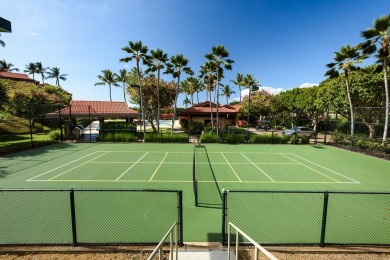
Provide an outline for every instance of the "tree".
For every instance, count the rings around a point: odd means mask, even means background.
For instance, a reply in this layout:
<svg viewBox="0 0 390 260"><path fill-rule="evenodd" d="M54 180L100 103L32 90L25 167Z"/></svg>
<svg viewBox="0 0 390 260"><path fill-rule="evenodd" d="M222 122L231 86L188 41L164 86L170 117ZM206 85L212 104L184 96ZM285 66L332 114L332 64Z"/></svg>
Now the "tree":
<svg viewBox="0 0 390 260"><path fill-rule="evenodd" d="M261 116L265 116L269 117L269 116L271 112L271 106L273 102L274 98L274 96L264 90L258 90L260 91L256 91L251 94L250 117L251 115L252 120ZM249 95L242 100L243 105L241 109L241 113L248 114Z"/></svg>
<svg viewBox="0 0 390 260"><path fill-rule="evenodd" d="M216 70L216 66L215 63L208 61L210 62L205 62L205 64L201 67L200 76L203 80L205 87L206 90L208 94L209 99L210 111L211 126L213 129L214 124L213 120L212 103L211 95L211 91L213 91L215 79L214 74Z"/></svg>
<svg viewBox="0 0 390 260"><path fill-rule="evenodd" d="M187 96L187 94L191 96L190 104L194 105L193 99L193 95L200 90L201 87L198 79L194 77L189 77L182 82L182 90Z"/></svg>
<svg viewBox="0 0 390 260"><path fill-rule="evenodd" d="M110 102L111 100L112 102L111 91L111 87L112 85L116 86L120 86L117 83L116 78L117 80L117 75L110 70L108 69L104 70L102 70L102 75L99 75L97 76L100 81L101 82L95 83L95 86L100 85L108 85L109 87Z"/></svg>
<svg viewBox="0 0 390 260"><path fill-rule="evenodd" d="M240 98L239 96L239 101L241 104L241 89L243 78L243 74L239 73L237 73L236 76L235 80L230 80L232 83L239 87L239 92Z"/></svg>
<svg viewBox="0 0 390 260"><path fill-rule="evenodd" d="M222 94L220 94L226 96L226 104L229 104L229 99L232 93L233 94L236 92L232 90L228 84L226 85L224 85L222 90Z"/></svg>
<svg viewBox="0 0 390 260"><path fill-rule="evenodd" d="M249 90L248 101L248 112L247 110L248 115L248 119L247 126L249 130L249 124L250 106L250 95L252 87L258 87L259 85L259 83L255 78L254 79L252 74L245 74L247 75L243 78L243 82L242 83L245 88Z"/></svg>
<svg viewBox="0 0 390 260"><path fill-rule="evenodd" d="M154 124L154 120L156 120L158 115L157 102L156 96L157 92L157 88L156 88L158 81L154 76L147 76L142 79L143 93L142 92L143 97L142 97L146 119L148 120L151 125L154 132L158 131L157 130ZM168 107L173 105L175 94L175 84L173 81L169 82L160 79L160 105L163 107ZM130 96L132 103L139 103L140 99L140 94L139 89L132 88L128 88L128 92Z"/></svg>
<svg viewBox="0 0 390 260"><path fill-rule="evenodd" d="M187 96L183 101L183 106L184 104L187 109L188 107L188 105L192 103L191 102L189 98Z"/></svg>
<svg viewBox="0 0 390 260"><path fill-rule="evenodd" d="M190 67L186 66L188 65L188 59L187 59L181 54L177 54L179 55L173 56L171 57L169 62L167 64L167 68L165 72L163 73L168 74L172 74L173 78L177 78L177 82L176 89L174 107L174 115L172 119L171 134L173 133L174 121L177 117L177 100L179 92L180 83L180 79L181 75L183 72L190 75L193 75L193 72Z"/></svg>
<svg viewBox="0 0 390 260"><path fill-rule="evenodd" d="M219 81L221 77L221 72L219 71L223 71L223 67L227 70L231 70L232 68L232 63L234 63L234 61L230 59L228 59L229 55L229 53L227 49L222 45L212 46L212 52L210 53L205 55L205 58L214 63L215 63L216 67L216 83L217 89L216 87L217 105L217 109L216 113L217 119L217 135L219 131L219 86Z"/></svg>
<svg viewBox="0 0 390 260"><path fill-rule="evenodd" d="M117 75L116 81L118 82L122 82L123 94L124 100L126 103L126 83L128 80L128 73L126 69L121 69Z"/></svg>
<svg viewBox="0 0 390 260"><path fill-rule="evenodd" d="M325 74L325 76L332 77L337 77L339 74L339 70L342 70L344 73L344 77L348 100L350 112L351 131L351 135L352 141L354 136L354 116L353 105L350 92L350 87L349 72L358 69L355 65L357 63L361 63L362 58L359 53L358 49L349 45L346 45L341 48L339 52L334 52L335 54L334 58L335 62L334 63L330 63L326 65L329 69Z"/></svg>
<svg viewBox="0 0 390 260"><path fill-rule="evenodd" d="M387 142L388 129L389 119L389 107L390 105L388 79L388 67L387 58L389 54L390 35L388 35L390 26L390 14L380 17L380 18L374 21L374 27L361 32L361 36L367 40L363 43L358 46L363 50L363 54L371 55L375 53L379 53L379 58L383 65L383 71L385 94L385 100L386 98L385 107L385 122L383 136L382 145L385 145Z"/></svg>
<svg viewBox="0 0 390 260"><path fill-rule="evenodd" d="M49 68L49 71L47 73L47 78L55 78L56 80L56 85L59 86L60 86L60 80L65 81L68 79L65 77L69 76L66 74L62 74L60 73L60 69L57 67L52 67L54 68Z"/></svg>
<svg viewBox="0 0 390 260"><path fill-rule="evenodd" d="M129 41L129 45L122 48L122 50L129 54L130 54L130 56L120 59L120 62L126 62L126 63L130 61L135 60L136 64L136 68L138 76L138 82L141 100L140 101L140 108L142 116L141 120L143 121L143 130L144 136L146 131L145 126L145 120L143 120L145 117L145 112L143 108L143 102L142 87L140 63L142 60L143 64L147 64L149 58L147 54L148 50L148 47L143 45L141 41L137 41L135 42Z"/></svg>
<svg viewBox="0 0 390 260"><path fill-rule="evenodd" d="M35 73L37 73L37 70L36 63L31 63L30 61L30 63L26 65L24 72L28 73L30 75L32 74L34 81L35 79Z"/></svg>
<svg viewBox="0 0 390 260"><path fill-rule="evenodd" d="M46 84L44 82L45 77L44 75L46 72L48 68L43 67L42 63L41 62L37 62L36 65L36 73L40 74L42 78L42 84Z"/></svg>
<svg viewBox="0 0 390 260"><path fill-rule="evenodd" d="M4 60L0 60L0 71L4 71L8 72L13 71L19 71L19 69L17 68L12 68L15 66L11 63L8 63Z"/></svg>
<svg viewBox="0 0 390 260"><path fill-rule="evenodd" d="M159 103L160 97L160 83L159 85L160 79L160 73L162 69L163 69L165 64L168 60L168 54L165 53L161 50L157 48L155 51L151 49L151 54L150 59L147 65L148 65L148 69L145 71L146 73L155 72L157 71L157 108L158 112L157 121L157 130L159 133L159 129L160 109L160 101Z"/></svg>

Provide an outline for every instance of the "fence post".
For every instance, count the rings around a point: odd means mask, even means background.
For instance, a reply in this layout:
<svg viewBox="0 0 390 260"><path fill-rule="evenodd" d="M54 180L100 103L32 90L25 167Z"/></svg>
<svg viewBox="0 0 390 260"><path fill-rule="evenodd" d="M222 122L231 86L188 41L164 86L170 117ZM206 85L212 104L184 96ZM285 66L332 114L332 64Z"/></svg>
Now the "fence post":
<svg viewBox="0 0 390 260"><path fill-rule="evenodd" d="M60 136L61 142L64 142L64 138L62 126L61 110L61 105L59 102L58 106L59 120Z"/></svg>
<svg viewBox="0 0 390 260"><path fill-rule="evenodd" d="M323 214L322 219L321 236L320 241L320 246L323 247L325 246L325 241L326 223L327 218L328 204L328 200L329 196L328 191L325 191L324 194L324 195Z"/></svg>
<svg viewBox="0 0 390 260"><path fill-rule="evenodd" d="M179 227L180 231L179 236L179 245L182 246L183 246L184 239L183 238L183 211L182 194L182 190L179 190L178 193L178 204L179 222Z"/></svg>
<svg viewBox="0 0 390 260"><path fill-rule="evenodd" d="M224 189L222 191L222 227L222 246L225 246L226 244L226 230L227 212L227 197L228 191Z"/></svg>
<svg viewBox="0 0 390 260"><path fill-rule="evenodd" d="M33 142L33 138L32 123L32 118L30 104L28 104L29 121L30 137L31 148L33 149L34 147Z"/></svg>
<svg viewBox="0 0 390 260"><path fill-rule="evenodd" d="M73 246L76 247L77 245L77 236L76 221L75 206L74 195L74 191L72 188L70 191L70 200L71 212L72 230Z"/></svg>

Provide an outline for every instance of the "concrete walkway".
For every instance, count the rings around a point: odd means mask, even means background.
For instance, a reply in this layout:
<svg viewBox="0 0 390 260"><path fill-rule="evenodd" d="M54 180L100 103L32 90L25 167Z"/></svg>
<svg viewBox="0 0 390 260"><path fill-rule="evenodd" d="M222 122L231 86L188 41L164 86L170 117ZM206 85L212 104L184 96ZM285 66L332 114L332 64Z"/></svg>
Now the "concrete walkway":
<svg viewBox="0 0 390 260"><path fill-rule="evenodd" d="M179 251L178 254L178 258L181 260L227 260L228 252L225 250L196 250L192 251ZM230 256L230 260L234 260L235 258L235 254L232 250Z"/></svg>

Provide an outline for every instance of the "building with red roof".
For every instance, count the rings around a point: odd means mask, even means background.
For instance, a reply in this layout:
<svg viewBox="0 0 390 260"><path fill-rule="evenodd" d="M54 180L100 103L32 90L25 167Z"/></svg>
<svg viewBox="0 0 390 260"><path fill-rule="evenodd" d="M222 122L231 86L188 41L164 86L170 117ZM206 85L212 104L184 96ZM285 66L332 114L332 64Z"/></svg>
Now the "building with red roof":
<svg viewBox="0 0 390 260"><path fill-rule="evenodd" d="M27 74L17 73L6 71L0 71L0 79L7 79L15 81L22 81L37 84L39 84L39 81L37 81L29 77Z"/></svg>
<svg viewBox="0 0 390 260"><path fill-rule="evenodd" d="M211 124L211 112L213 115L213 122L216 126L217 105L215 103L208 101L203 102L186 109L184 109L180 115L185 117L194 122L200 122L207 126ZM235 106L224 105L218 107L220 129L224 129L228 126L232 126L236 125L237 115L240 108ZM210 107L211 104L211 109Z"/></svg>

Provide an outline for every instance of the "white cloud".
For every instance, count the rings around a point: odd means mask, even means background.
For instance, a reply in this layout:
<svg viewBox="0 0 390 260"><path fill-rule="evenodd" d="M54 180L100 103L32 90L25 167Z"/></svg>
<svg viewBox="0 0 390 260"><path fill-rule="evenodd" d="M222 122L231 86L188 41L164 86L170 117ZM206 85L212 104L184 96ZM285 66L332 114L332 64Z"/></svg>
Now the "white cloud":
<svg viewBox="0 0 390 260"><path fill-rule="evenodd" d="M317 83L307 83L307 82L302 84L298 87L301 88L309 88L320 85Z"/></svg>
<svg viewBox="0 0 390 260"><path fill-rule="evenodd" d="M280 93L286 89L280 88L275 88L266 86L262 86L258 89L266 91L271 94L276 95ZM241 91L241 96L242 98L248 95L249 94L249 90L247 89L245 89Z"/></svg>

